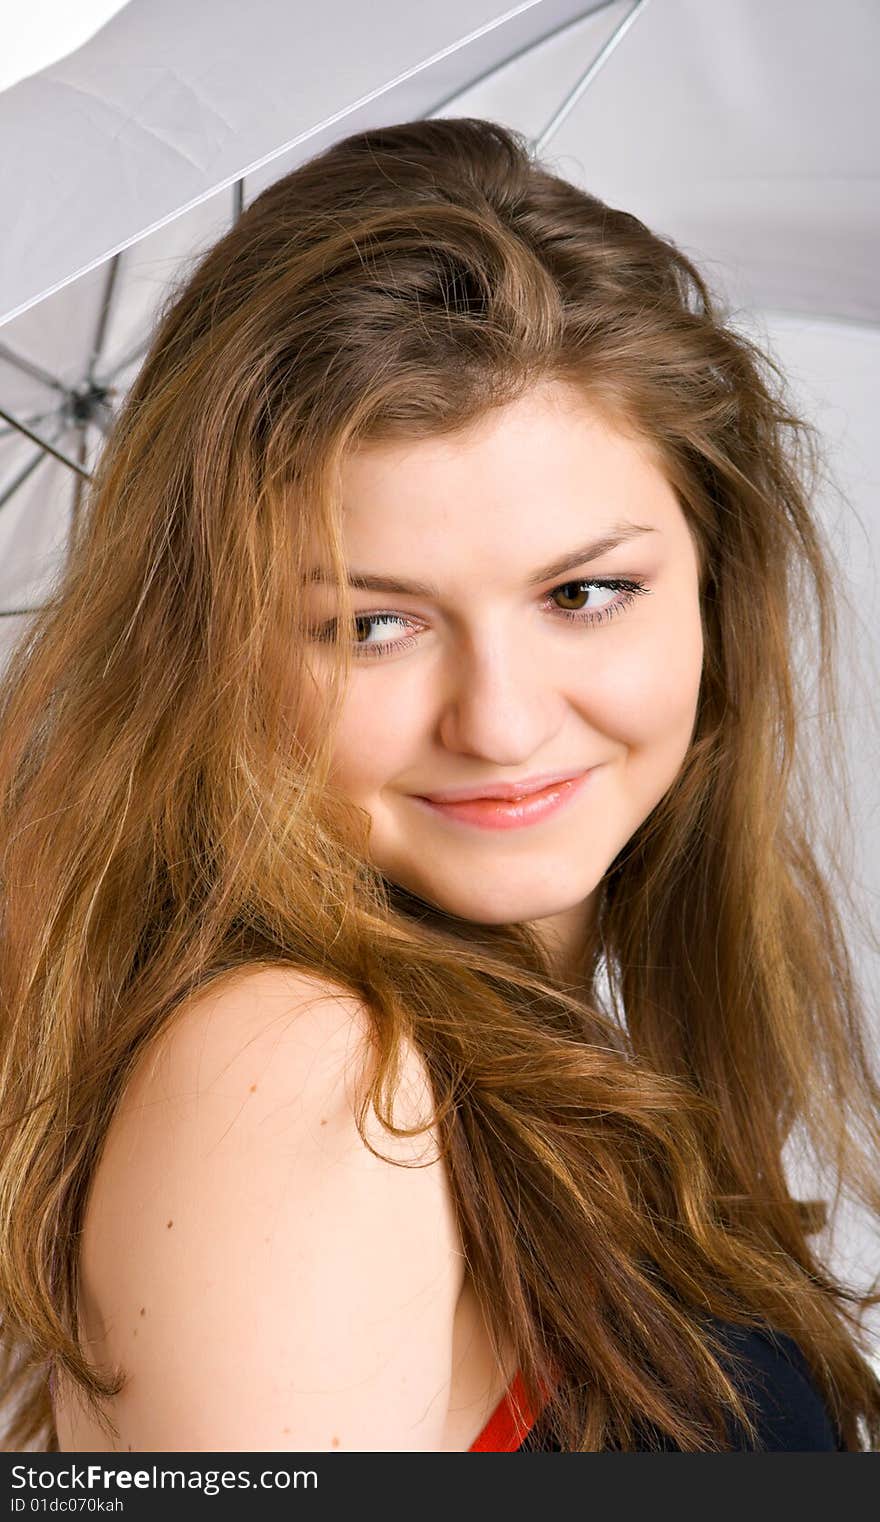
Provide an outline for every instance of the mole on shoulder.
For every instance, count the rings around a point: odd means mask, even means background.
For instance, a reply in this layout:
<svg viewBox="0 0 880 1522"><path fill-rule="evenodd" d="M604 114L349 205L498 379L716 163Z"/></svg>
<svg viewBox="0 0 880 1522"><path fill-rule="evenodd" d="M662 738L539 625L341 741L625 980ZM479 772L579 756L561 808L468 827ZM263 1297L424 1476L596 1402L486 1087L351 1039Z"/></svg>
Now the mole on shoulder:
<svg viewBox="0 0 880 1522"><path fill-rule="evenodd" d="M171 1228L173 1224L173 1220L169 1220L167 1223L167 1228Z"/></svg>

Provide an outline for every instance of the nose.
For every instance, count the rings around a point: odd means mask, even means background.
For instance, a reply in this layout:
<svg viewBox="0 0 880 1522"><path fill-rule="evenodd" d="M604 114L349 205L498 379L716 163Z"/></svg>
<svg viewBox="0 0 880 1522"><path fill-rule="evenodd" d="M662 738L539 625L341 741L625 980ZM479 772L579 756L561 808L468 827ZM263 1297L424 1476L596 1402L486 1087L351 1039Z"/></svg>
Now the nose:
<svg viewBox="0 0 880 1522"><path fill-rule="evenodd" d="M544 651L538 651L524 639L516 641L498 635L479 641L463 641L454 653L450 672L441 679L438 728L440 741L447 750L477 756L498 765L521 765L533 756L543 752L563 725L567 705L562 685L555 678Z"/></svg>

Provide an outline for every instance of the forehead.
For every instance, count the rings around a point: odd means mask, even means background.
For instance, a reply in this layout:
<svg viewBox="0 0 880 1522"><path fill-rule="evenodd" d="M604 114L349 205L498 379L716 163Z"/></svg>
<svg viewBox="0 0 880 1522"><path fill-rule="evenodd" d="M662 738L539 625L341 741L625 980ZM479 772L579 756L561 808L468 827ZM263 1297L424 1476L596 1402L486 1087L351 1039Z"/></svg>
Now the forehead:
<svg viewBox="0 0 880 1522"><path fill-rule="evenodd" d="M415 440L368 442L351 451L342 464L343 537L350 566L403 573L429 560L439 578L443 566L459 575L470 569L485 575L489 558L502 569L536 565L627 516L672 532L685 526L677 498L649 444L613 423L574 389L553 382L534 389L507 406L493 410L461 433Z"/></svg>

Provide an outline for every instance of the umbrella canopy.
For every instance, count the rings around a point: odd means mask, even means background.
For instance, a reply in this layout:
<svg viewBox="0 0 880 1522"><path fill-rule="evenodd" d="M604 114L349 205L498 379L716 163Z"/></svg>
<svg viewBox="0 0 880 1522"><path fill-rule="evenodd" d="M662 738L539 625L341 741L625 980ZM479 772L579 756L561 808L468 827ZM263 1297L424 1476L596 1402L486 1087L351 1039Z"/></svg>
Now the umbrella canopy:
<svg viewBox="0 0 880 1522"><path fill-rule="evenodd" d="M9 146L0 171L0 580L0 660L61 567L81 488L118 403L134 377L159 306L191 261L265 185L339 138L362 128L424 116L477 115L520 129L560 173L677 241L789 374L797 403L824 433L838 484L856 510L856 528L832 489L822 501L862 625L856 637L872 658L880 652L876 567L880 449L875 422L880 371L880 198L877 194L880 93L876 88L880 9L870 0L719 0L522 0L449 0L426 6L403 0L326 0L318 8L277 0L129 0L83 45L0 92L0 137ZM866 891L880 893L876 763L866 732L853 723L852 754ZM845 702L864 702L843 672ZM878 975L865 954L861 969L868 982Z"/></svg>
<svg viewBox="0 0 880 1522"><path fill-rule="evenodd" d="M841 0L833 9L817 0L715 0L642 1L528 0L512 7L493 0L445 0L442 6L412 6L401 0L365 7L352 0L333 0L308 8L272 0L187 0L130 0L83 47L0 94L0 139L15 146L0 169L5 223L0 248L0 325L234 181L271 165L271 179L342 135L376 123L430 114L478 80L482 106L516 103L518 121L538 133L608 35L637 14L623 53L593 80L559 130L558 151L576 153L592 188L631 201L635 192L647 219L674 225L686 241L742 267L750 305L790 304L809 311L878 319L878 291L873 269L880 205L873 195L880 114L875 76L880 14L870 0Z"/></svg>

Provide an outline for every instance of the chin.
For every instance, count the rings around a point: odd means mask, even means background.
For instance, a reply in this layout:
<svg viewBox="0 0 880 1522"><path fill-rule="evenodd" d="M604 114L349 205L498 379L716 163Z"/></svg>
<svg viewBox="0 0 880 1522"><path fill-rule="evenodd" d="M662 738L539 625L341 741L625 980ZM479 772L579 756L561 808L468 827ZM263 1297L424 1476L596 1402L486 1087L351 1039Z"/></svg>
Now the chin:
<svg viewBox="0 0 880 1522"><path fill-rule="evenodd" d="M471 893L465 894L430 889L425 885L419 886L403 884L407 892L449 915L483 925L501 925L533 920L564 913L584 901L592 890L590 886L573 897L567 896L562 900L557 896L522 893L513 894L500 888L493 892L488 886L483 892L477 886Z"/></svg>

